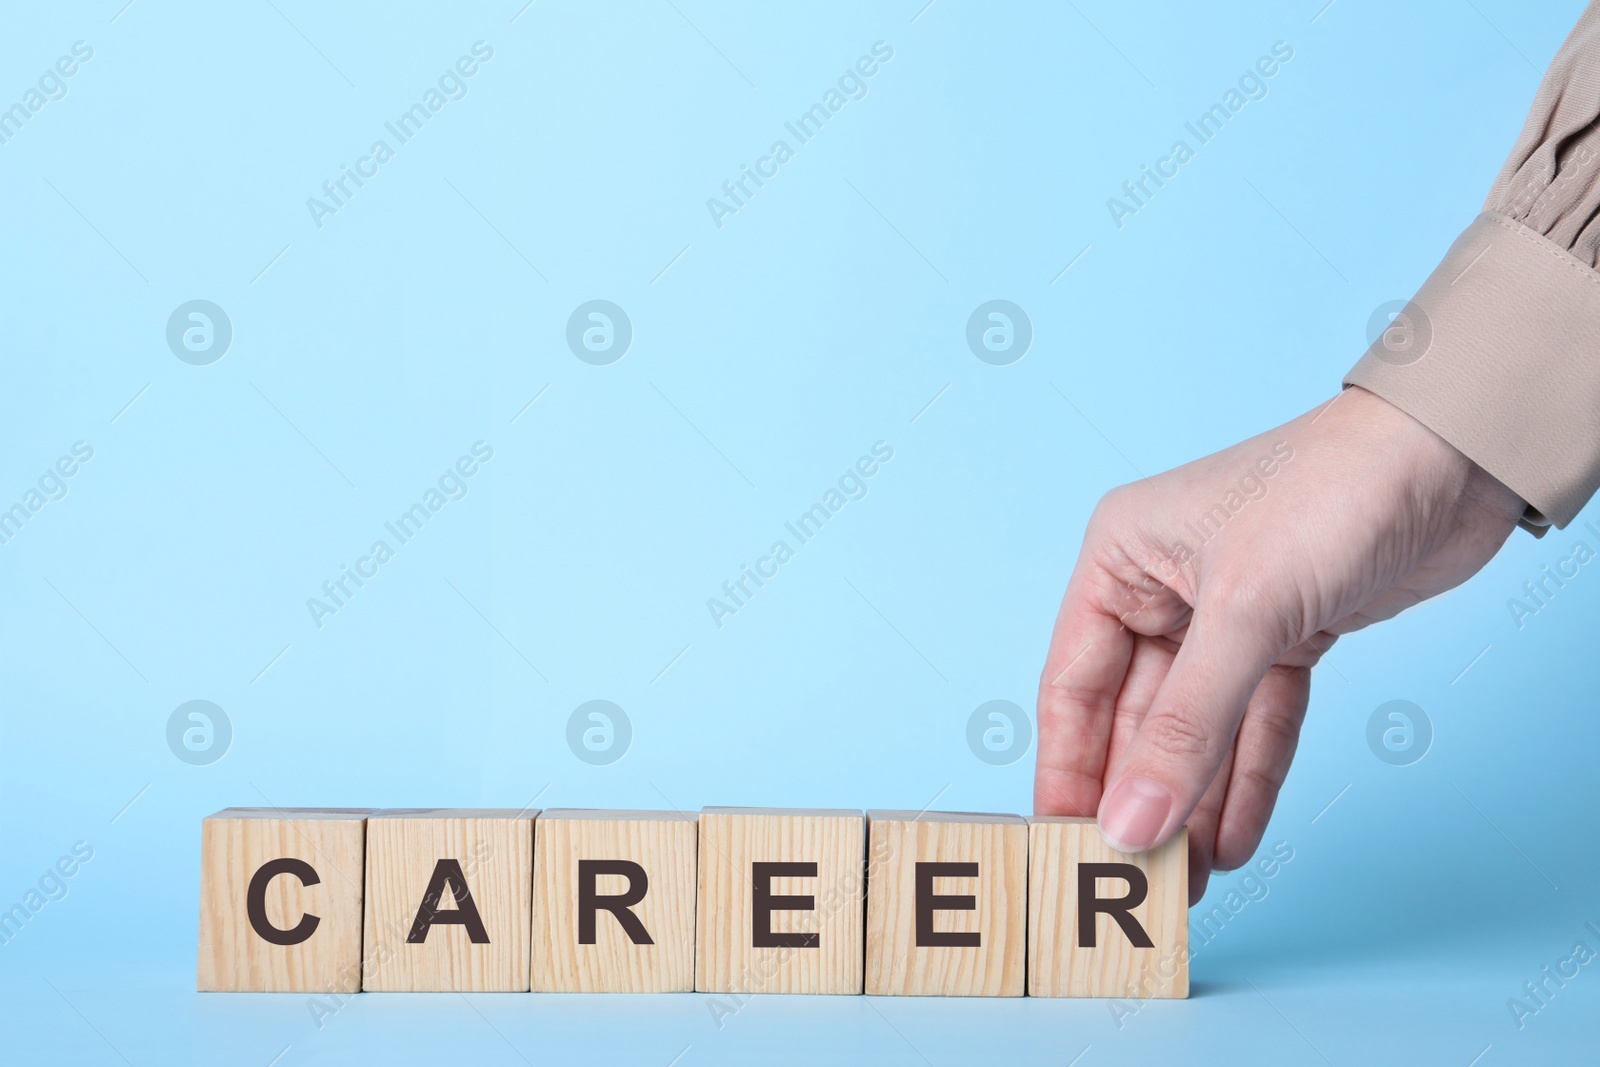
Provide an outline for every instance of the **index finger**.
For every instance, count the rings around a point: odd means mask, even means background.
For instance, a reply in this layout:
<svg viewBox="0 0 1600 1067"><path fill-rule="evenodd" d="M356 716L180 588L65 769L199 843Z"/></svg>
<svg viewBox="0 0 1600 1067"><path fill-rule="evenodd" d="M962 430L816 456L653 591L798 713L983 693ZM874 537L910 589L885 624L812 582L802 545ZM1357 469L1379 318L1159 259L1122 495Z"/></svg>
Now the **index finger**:
<svg viewBox="0 0 1600 1067"><path fill-rule="evenodd" d="M1096 590L1081 556L1057 616L1039 688L1037 705L1038 743L1036 758L1034 811L1040 815L1068 815L1093 817L1098 809L1117 699L1131 659L1135 638Z"/></svg>

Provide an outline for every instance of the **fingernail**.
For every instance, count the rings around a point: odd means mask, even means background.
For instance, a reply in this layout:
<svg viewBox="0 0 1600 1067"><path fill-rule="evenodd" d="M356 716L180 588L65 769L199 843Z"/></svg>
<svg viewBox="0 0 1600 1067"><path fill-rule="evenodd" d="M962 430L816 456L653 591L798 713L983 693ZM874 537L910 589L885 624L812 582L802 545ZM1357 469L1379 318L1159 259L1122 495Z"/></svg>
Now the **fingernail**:
<svg viewBox="0 0 1600 1067"><path fill-rule="evenodd" d="M1172 793L1158 781L1135 776L1121 781L1101 803L1098 822L1102 836L1114 847L1125 852L1144 852L1152 846L1165 823L1174 803Z"/></svg>

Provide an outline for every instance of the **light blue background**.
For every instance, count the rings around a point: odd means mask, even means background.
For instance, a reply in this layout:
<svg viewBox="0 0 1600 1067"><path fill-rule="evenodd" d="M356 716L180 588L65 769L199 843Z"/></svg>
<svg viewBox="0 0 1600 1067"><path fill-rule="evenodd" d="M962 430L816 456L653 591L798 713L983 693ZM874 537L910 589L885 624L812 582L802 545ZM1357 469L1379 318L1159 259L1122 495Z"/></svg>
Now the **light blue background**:
<svg viewBox="0 0 1600 1067"><path fill-rule="evenodd" d="M1505 602L1586 534L1520 535L1470 585L1338 646L1320 669L1298 759L1267 835L1295 856L1194 960L1194 998L1119 1016L1107 1002L759 998L718 1029L704 997L362 996L318 1029L303 998L193 994L200 818L225 805L697 806L709 803L1030 811L1032 756L995 768L967 750L965 720L986 699L1027 706L1086 517L1101 492L1280 423L1332 395L1379 303L1410 294L1477 208L1579 3L1333 3L987 5L955 0L787 5L507 3L342 11L294 0L221 6L111 1L69 8L10 5L0 37L0 106L18 99L78 39L95 55L0 151L5 216L0 293L0 499L8 507L79 439L95 456L1 551L0 908L18 901L76 840L95 855L0 953L0 1049L6 1062L209 1064L869 1061L880 1064L1210 1062L1499 1064L1593 1057L1600 966L1587 966L1519 1031L1506 1002L1600 923L1595 645L1600 575L1587 569L1519 631ZM880 439L895 459L739 613L715 628L704 604ZM305 603L480 439L495 458L335 616L315 627ZM305 205L478 39L495 58L322 229ZM1120 231L1104 205L1280 39L1295 58ZM705 204L880 39L895 57L721 229ZM1424 707L1437 735L1421 763L1389 767L1367 750L1367 715L1396 697ZM225 308L235 333L225 358L202 368L175 359L163 336L172 309L199 297ZM591 367L565 347L567 315L594 297L625 307L636 335L620 363ZM1036 335L1025 359L996 368L966 349L967 315L994 297L1026 308ZM620 762L591 767L565 747L567 715L597 697L627 709L635 738ZM191 698L224 707L235 736L219 763L187 766L166 748L166 718ZM1240 884L1218 877L1204 909Z"/></svg>

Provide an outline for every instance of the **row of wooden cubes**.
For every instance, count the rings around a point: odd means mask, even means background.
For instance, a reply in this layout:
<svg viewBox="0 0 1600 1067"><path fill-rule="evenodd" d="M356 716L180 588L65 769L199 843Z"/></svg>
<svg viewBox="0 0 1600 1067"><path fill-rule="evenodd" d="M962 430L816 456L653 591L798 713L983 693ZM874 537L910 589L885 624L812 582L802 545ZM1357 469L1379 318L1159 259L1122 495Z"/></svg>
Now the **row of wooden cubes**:
<svg viewBox="0 0 1600 1067"><path fill-rule="evenodd" d="M964 813L711 807L692 813L606 810L356 809L229 808L203 821L198 980L200 991L328 992L399 991L667 992L1021 996L1186 997L1188 992L1186 835L1146 854L1123 854L1105 843L1090 819Z"/></svg>

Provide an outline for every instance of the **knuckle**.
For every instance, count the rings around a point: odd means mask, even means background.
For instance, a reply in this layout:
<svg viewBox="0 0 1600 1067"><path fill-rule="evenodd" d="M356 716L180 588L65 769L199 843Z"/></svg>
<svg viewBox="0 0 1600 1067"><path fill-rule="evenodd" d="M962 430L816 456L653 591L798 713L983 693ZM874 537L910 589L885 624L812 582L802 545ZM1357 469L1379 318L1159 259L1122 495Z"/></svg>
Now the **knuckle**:
<svg viewBox="0 0 1600 1067"><path fill-rule="evenodd" d="M1128 505L1135 490L1134 486L1130 484L1124 484L1115 487L1104 493L1097 504L1096 511L1116 512L1122 510Z"/></svg>
<svg viewBox="0 0 1600 1067"><path fill-rule="evenodd" d="M1266 736L1264 740L1268 750L1275 758L1282 758L1287 762L1297 748L1301 730L1301 720L1297 717L1283 712L1261 716L1260 728Z"/></svg>
<svg viewBox="0 0 1600 1067"><path fill-rule="evenodd" d="M1274 804L1283 780L1271 771L1256 767L1243 767L1235 766L1233 776L1238 785L1242 786L1245 792L1254 794L1269 806Z"/></svg>
<svg viewBox="0 0 1600 1067"><path fill-rule="evenodd" d="M1211 749L1211 732L1204 723L1193 717L1171 712L1157 712L1147 717L1141 728L1141 733L1146 740L1161 752L1174 757L1194 758L1206 755Z"/></svg>
<svg viewBox="0 0 1600 1067"><path fill-rule="evenodd" d="M1093 510L1090 522L1091 528L1100 529L1116 526L1126 516L1137 513L1136 497L1139 493L1139 486L1132 484L1124 484L1111 489L1103 494Z"/></svg>

